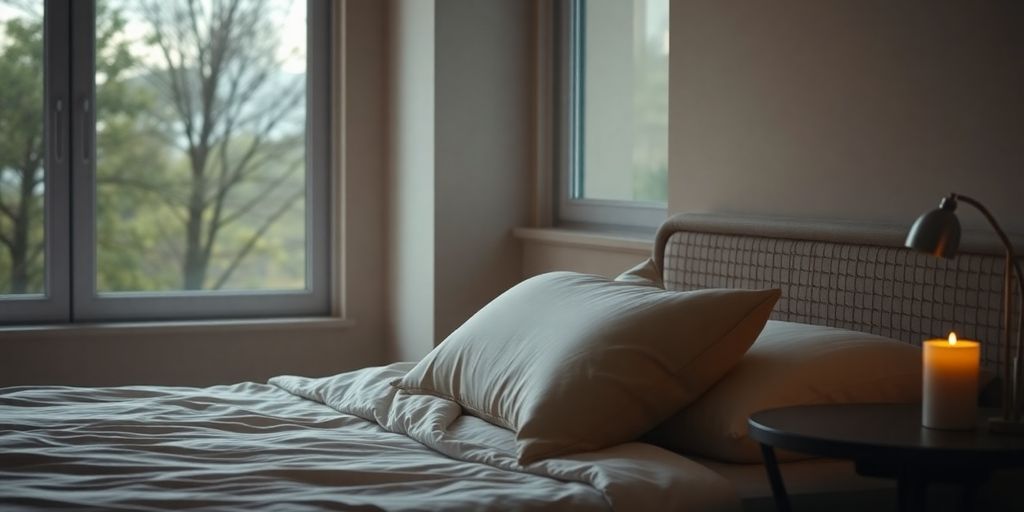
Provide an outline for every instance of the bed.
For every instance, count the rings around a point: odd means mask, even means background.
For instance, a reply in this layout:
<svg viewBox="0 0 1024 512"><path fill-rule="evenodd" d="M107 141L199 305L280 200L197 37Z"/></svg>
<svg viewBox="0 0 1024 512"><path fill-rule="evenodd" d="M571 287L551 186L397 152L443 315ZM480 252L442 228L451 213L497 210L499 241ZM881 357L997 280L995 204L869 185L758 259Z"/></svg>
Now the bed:
<svg viewBox="0 0 1024 512"><path fill-rule="evenodd" d="M40 387L7 389L0 397L0 492L3 510L93 509L116 510L209 509L218 510L608 510L656 510L663 503L694 503L712 510L732 499L717 475L690 461L640 443L537 465L526 471L508 470L515 463L509 455L510 432L459 412L457 405L431 397L395 402L389 379L406 371L412 365L400 364L318 380L284 377L267 384L248 383L199 389L160 387L79 388ZM685 495L698 489L706 499L696 501ZM708 486L721 486L717 495Z"/></svg>
<svg viewBox="0 0 1024 512"><path fill-rule="evenodd" d="M757 510L771 505L763 469L736 436L692 444L700 431L713 437L729 430L724 423L708 426L716 414L733 422L743 410L723 411L722 402L758 407L849 400L913 401L913 344L953 329L983 341L983 363L994 370L1002 364L998 341L1001 262L996 247L967 239L960 258L948 263L902 249L902 228L680 213L660 228L652 258L609 285L588 277L561 275L556 294L545 288L519 298L525 315L538 318L527 335L574 312L582 319L571 325L576 333L606 321L582 298L577 312L558 295L570 285L597 293L621 285L682 292L711 289L762 290L742 295L764 319L739 314L727 337L737 337L727 354L717 333L713 347L685 357L716 356L697 367L724 367L701 377L708 382L666 394L676 401L667 415L663 396L635 377L611 379L631 389L601 388L600 372L591 372L580 395L564 382L553 388L536 383L539 375L580 354L530 361L519 374L495 382L494 375L509 371L493 363L527 356L507 353L507 341L478 360L479 333L496 325L522 337L522 322L505 322L508 299L496 299L444 343L463 352L433 355L418 363L399 363L316 379L281 375L264 384L248 383L205 388L153 387L80 388L35 386L0 389L0 510L164 510L168 509L267 510ZM888 389L805 393L795 379L787 396L752 396L743 381L781 369L795 375L791 361L763 363L773 357L785 357L797 330L814 346L859 343L881 348L878 336L903 342L885 344L884 360L905 360ZM890 482L857 477L844 461L801 460L795 453L782 467L796 503L825 503L841 495L849 507L893 503ZM647 312L638 336L657 340L678 327L676 309L654 321ZM612 416L585 417L573 407L596 398L598 402L623 400ZM809 379L835 349L803 360ZM589 337L617 334L625 328L619 321L595 330ZM703 295L715 311L723 311L722 294ZM617 428L645 414L659 421ZM628 355L615 360L586 361L586 365L620 364ZM597 431L613 440L579 441ZM829 336L818 336L811 326L834 329ZM782 345L768 346L773 333Z"/></svg>

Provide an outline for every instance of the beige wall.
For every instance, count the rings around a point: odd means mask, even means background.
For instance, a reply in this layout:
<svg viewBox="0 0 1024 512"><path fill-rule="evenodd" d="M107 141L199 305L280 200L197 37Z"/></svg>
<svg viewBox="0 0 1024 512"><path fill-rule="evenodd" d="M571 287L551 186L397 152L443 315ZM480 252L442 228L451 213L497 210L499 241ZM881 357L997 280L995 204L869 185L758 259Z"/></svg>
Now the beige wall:
<svg viewBox="0 0 1024 512"><path fill-rule="evenodd" d="M937 205L939 198L950 191L971 195L987 204L1007 227L1024 233L1024 29L1024 3L1014 1L964 2L957 0L894 2L883 0L836 2L801 0L754 2L738 0L684 0L671 3L670 211L714 211L889 222L909 225L918 214ZM978 226L984 222L974 211L960 215L966 225Z"/></svg>
<svg viewBox="0 0 1024 512"><path fill-rule="evenodd" d="M437 0L435 157L436 175L435 192L436 266L434 299L436 309L435 342L440 342L474 312L520 279L521 251L511 230L529 223L532 113L532 3L519 0Z"/></svg>
<svg viewBox="0 0 1024 512"><path fill-rule="evenodd" d="M345 106L345 174L343 220L345 229L344 274L347 290L347 312L352 324L346 327L328 323L246 327L193 327L174 329L140 329L124 328L54 331L0 332L0 385L33 384L111 385L124 384L166 384L199 385L249 380L261 381L278 374L326 375L379 363L384 357L385 243L384 232L384 144L385 36L387 29L384 4L375 0L348 0L345 37L348 54L344 84Z"/></svg>
<svg viewBox="0 0 1024 512"><path fill-rule="evenodd" d="M390 3L390 22L392 27L388 58L390 74L388 201L388 269L389 273L388 346L389 358L401 360L417 360L433 348L435 263L435 227L433 213L435 206L435 122L435 4L433 0L395 0Z"/></svg>
<svg viewBox="0 0 1024 512"><path fill-rule="evenodd" d="M637 250L587 247L570 244L540 242L533 240L523 240L523 277L528 277L551 271L568 270L613 278L647 259L651 250Z"/></svg>
<svg viewBox="0 0 1024 512"><path fill-rule="evenodd" d="M394 30L391 42L391 92L390 237L389 252L392 263L390 281L389 360L417 360L487 302L519 280L522 255L511 229L527 224L529 218L532 111L532 4L518 0L395 0L390 4Z"/></svg>

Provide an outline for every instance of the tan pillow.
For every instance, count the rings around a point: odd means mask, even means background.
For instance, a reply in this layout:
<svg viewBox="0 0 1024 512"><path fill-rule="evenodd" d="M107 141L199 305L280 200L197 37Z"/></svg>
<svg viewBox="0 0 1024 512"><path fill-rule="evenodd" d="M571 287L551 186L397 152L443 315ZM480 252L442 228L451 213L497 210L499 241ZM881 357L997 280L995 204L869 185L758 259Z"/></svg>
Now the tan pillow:
<svg viewBox="0 0 1024 512"><path fill-rule="evenodd" d="M518 459L522 464L562 454L594 450L635 439L704 392L737 362L759 333L779 295L779 290L713 290L674 292L568 272L556 272L533 277L508 290L474 315L422 360L396 385L409 392L442 396L458 402L469 413L516 432Z"/></svg>
<svg viewBox="0 0 1024 512"><path fill-rule="evenodd" d="M913 403L921 401L921 352L919 347L887 338L855 331L780 321L769 321L749 351L731 371L705 394L649 434L645 439L680 453L697 454L728 462L745 463L762 463L759 445L748 436L747 417L760 410L794 405L846 403ZM810 456L777 450L779 460L797 460Z"/></svg>

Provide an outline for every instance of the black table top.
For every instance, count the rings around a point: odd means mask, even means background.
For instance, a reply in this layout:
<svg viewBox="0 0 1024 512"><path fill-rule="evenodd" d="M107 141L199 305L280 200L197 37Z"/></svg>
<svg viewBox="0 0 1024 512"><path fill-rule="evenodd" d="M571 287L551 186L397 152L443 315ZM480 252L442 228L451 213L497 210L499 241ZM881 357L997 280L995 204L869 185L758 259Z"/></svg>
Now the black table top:
<svg viewBox="0 0 1024 512"><path fill-rule="evenodd" d="M976 429L969 431L951 431L922 428L920 405L886 404L845 404L800 406L766 410L754 414L749 418L750 435L756 441L777 448L821 456L854 459L865 459L869 458L911 460L919 463L940 462L944 465L955 464L984 466L990 468L1024 466L1024 435L990 434L986 424L987 418L999 414L994 410L981 410Z"/></svg>

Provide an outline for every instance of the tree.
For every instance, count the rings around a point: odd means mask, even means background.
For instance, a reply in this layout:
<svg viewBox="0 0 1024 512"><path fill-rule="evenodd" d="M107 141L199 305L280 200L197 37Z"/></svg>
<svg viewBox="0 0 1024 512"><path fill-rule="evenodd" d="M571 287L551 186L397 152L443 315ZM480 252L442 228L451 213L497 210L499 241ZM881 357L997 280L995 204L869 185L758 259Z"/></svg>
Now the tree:
<svg viewBox="0 0 1024 512"><path fill-rule="evenodd" d="M43 215L44 145L42 123L43 118L42 71L43 62L42 19L31 12L4 21L0 51L0 76L5 77L0 92L0 247L3 253L0 257L0 293L21 294L42 291L43 281L42 261L44 245L42 229Z"/></svg>
<svg viewBox="0 0 1024 512"><path fill-rule="evenodd" d="M176 208L183 227L184 246L181 257L182 285L185 289L221 288L271 227L304 196L304 186L295 186L296 176L303 167L303 132L304 81L282 77L274 17L266 0L179 1L149 0L141 3L141 14L150 31L147 41L159 56L159 62L150 66L148 77L158 93L161 116L173 145L180 150L187 164L187 176ZM250 223L248 235L227 249L219 244L227 227ZM215 279L209 275L216 252L230 253Z"/></svg>

